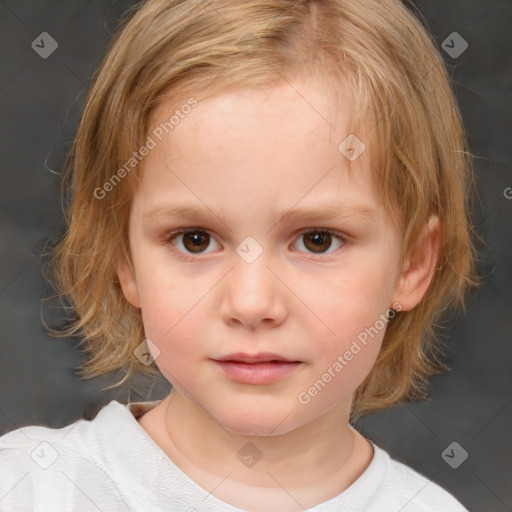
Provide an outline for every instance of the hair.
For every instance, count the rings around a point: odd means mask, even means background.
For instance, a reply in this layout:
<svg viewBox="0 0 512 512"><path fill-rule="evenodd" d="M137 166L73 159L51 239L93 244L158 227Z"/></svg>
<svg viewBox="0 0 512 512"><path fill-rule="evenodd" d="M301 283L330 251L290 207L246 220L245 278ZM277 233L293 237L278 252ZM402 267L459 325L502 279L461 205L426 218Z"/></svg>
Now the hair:
<svg viewBox="0 0 512 512"><path fill-rule="evenodd" d="M71 321L57 329L46 326L51 336L65 337L79 335L89 358L78 368L80 377L85 379L122 369L125 377L113 386L119 386L137 372L155 376L160 374L155 363L145 366L133 353L145 337L141 311L129 304L122 293L115 267L116 255L122 254L131 266L128 232L129 207L143 168L140 164L124 174L121 169L146 142L156 108L166 99L190 98L197 94L274 84L282 79L324 77L335 98L346 83L357 102L357 117L370 127L373 179L387 212L402 234L399 269L413 252L432 213L438 216L443 229L437 270L424 297L413 310L397 311L387 326L380 352L371 372L355 391L351 414L353 418L397 403L425 398L429 377L450 369L442 362L441 319L448 309L465 309L469 290L480 284L476 269L475 232L470 220L470 200L474 184L471 161L461 117L444 63L427 31L409 7L396 0L248 0L147 0L127 11L93 79L63 173L62 190L65 207L66 229L52 247L46 274L73 313Z"/></svg>

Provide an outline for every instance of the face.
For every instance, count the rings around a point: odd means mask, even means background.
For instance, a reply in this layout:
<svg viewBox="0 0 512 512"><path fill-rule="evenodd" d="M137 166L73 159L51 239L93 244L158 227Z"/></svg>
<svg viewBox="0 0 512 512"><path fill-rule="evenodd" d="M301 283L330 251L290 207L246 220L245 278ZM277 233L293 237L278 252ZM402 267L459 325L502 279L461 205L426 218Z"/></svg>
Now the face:
<svg viewBox="0 0 512 512"><path fill-rule="evenodd" d="M333 119L333 106L321 84L295 83L293 88L286 83L199 99L196 107L162 138L144 159L144 172L131 206L129 235L134 273L122 262L117 269L126 299L142 310L146 337L158 348L156 364L189 404L202 410L225 428L243 434L282 434L318 418L334 407L349 407L354 391L366 377L377 357L385 331L385 315L393 305L398 310L405 296L396 284L400 237L387 221L370 175L370 146L364 133L355 134L368 147L354 160L353 155L363 147L352 141L352 153L343 142L349 134L352 102L348 93ZM238 364L217 362L236 353L262 357L268 363L252 364L237 355ZM154 119L155 126L171 117L177 105L162 103ZM291 362L287 364L267 361L281 358Z"/></svg>

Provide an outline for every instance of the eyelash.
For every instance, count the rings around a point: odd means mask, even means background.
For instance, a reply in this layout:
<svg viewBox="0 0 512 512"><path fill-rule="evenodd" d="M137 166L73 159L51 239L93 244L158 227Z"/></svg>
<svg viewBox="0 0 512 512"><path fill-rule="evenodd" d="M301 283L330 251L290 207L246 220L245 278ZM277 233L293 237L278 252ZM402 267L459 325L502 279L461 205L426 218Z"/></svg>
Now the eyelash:
<svg viewBox="0 0 512 512"><path fill-rule="evenodd" d="M190 228L184 228L172 231L167 234L165 239L166 243L170 245L173 252L178 253L182 257L191 261L195 261L197 256L201 256L201 252L195 255L190 253L185 253L174 247L171 243L173 240L181 235L189 233L206 233L211 237L210 233L206 230L198 227L192 227ZM336 239L342 242L343 245L339 248L328 253L319 253L315 254L320 257L324 254L328 256L341 249L348 243L348 238L335 231L325 228L309 228L298 233L297 239L309 233L330 234ZM313 253L309 253L307 254L316 255Z"/></svg>

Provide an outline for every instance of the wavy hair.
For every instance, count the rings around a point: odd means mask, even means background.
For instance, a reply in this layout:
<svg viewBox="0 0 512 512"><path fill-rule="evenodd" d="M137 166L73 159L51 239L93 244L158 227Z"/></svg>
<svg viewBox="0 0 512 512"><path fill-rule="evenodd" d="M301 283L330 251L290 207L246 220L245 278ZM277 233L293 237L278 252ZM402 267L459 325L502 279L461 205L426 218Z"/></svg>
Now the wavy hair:
<svg viewBox="0 0 512 512"><path fill-rule="evenodd" d="M131 262L127 231L130 206L143 166L137 165L128 173L119 171L146 142L155 110L165 99L189 98L198 95L273 83L283 78L323 76L335 98L341 83L348 84L357 102L357 118L371 127L372 147L379 148L372 163L373 179L389 215L402 234L400 269L412 251L432 213L438 216L442 226L442 241L438 266L427 293L412 311L399 311L388 323L381 350L372 370L353 395L352 418L401 402L424 398L429 377L449 369L442 360L443 347L439 333L446 310L464 308L469 290L480 283L476 270L476 234L470 220L470 201L475 181L461 117L445 65L431 37L411 9L396 0L149 0L139 3L125 15L91 83L62 179L66 228L51 250L47 274L60 296L65 297L73 313L71 321L59 329L46 326L51 336L79 336L89 359L78 368L81 378L90 378L123 368L126 376L112 386L117 387L137 372L153 375L160 374L155 364L145 366L133 353L144 338L142 315L123 297L113 261L120 252ZM103 198L97 193L109 181L112 185ZM112 183L115 174L124 178Z"/></svg>

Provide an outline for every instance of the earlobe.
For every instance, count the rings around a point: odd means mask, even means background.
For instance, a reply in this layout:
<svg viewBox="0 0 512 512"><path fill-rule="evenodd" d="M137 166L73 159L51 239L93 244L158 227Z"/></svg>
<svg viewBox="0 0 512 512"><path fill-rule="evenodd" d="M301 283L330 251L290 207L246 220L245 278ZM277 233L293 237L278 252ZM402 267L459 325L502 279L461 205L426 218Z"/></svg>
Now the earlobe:
<svg viewBox="0 0 512 512"><path fill-rule="evenodd" d="M125 256L118 252L115 259L115 266L118 277L124 296L131 305L137 308L141 308L137 285L133 270L126 260Z"/></svg>
<svg viewBox="0 0 512 512"><path fill-rule="evenodd" d="M432 215L429 220L424 232L417 245L414 253L409 260L399 279L393 295L392 303L397 302L401 304L403 311L414 309L419 303L428 290L429 286L433 279L436 270L440 252L442 232L440 222L437 216Z"/></svg>

